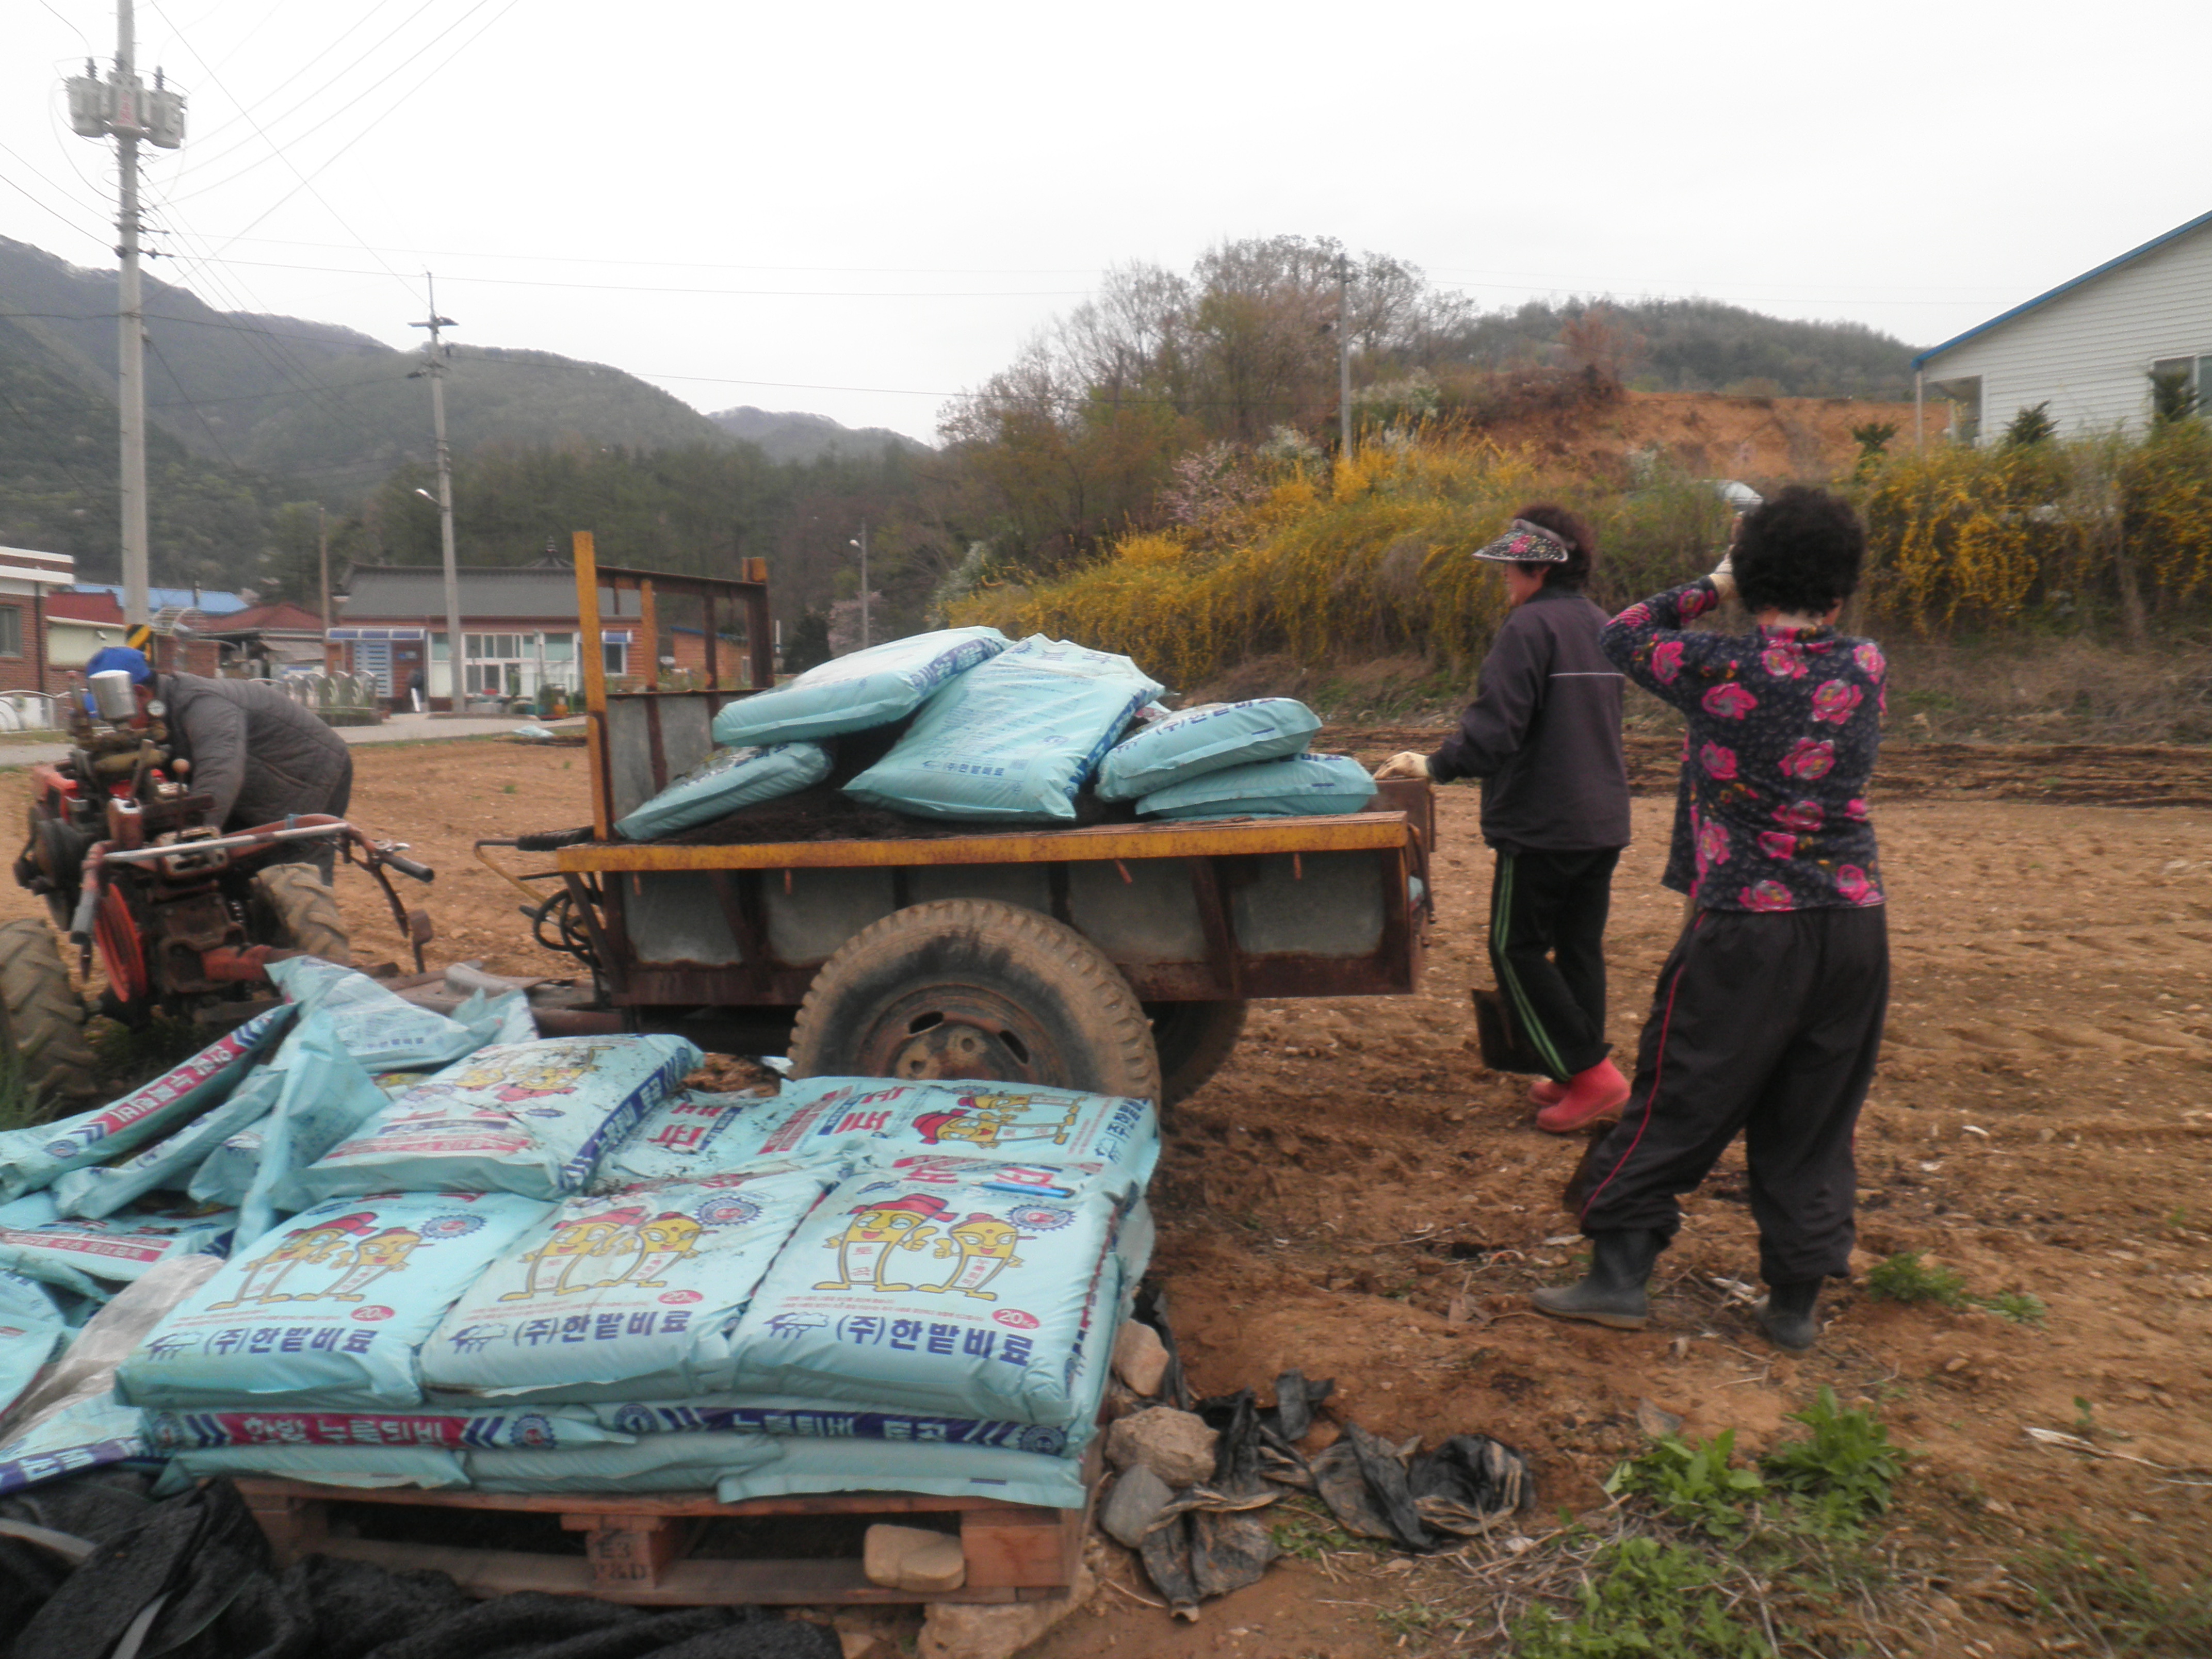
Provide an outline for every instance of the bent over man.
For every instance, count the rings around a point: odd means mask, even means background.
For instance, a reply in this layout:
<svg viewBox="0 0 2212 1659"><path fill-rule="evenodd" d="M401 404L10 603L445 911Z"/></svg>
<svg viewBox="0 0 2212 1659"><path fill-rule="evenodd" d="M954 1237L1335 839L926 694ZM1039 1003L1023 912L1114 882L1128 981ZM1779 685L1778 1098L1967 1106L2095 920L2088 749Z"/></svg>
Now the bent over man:
<svg viewBox="0 0 2212 1659"><path fill-rule="evenodd" d="M1534 1293L1543 1313L1632 1330L1646 1323L1648 1275L1680 1224L1680 1195L1697 1187L1737 1133L1743 1133L1766 1296L1756 1310L1762 1332L1779 1347L1803 1352L1817 1340L1820 1281L1845 1273L1854 1239L1853 1131L1876 1064L1888 993L1887 939L1875 840L1864 794L1878 749L1887 664L1876 644L1837 634L1833 624L1858 579L1865 536L1850 507L1824 491L1790 488L1744 517L1732 551L1710 576L1631 606L1604 629L1604 650L1638 683L1686 714L1694 915L1662 967L1641 1041L1633 1091L1621 1120L1591 1154L1579 1224L1592 1242L1593 1266L1581 1284ZM1759 624L1747 635L1686 630L1735 591Z"/></svg>
<svg viewBox="0 0 2212 1659"><path fill-rule="evenodd" d="M1495 852L1489 949L1500 990L1550 1079L1531 1088L1540 1128L1565 1134L1618 1111L1630 1093L1627 1081L1607 1057L1604 939L1613 871L1631 831L1629 797L1621 746L1622 675L1600 648L1605 614L1582 593L1595 561L1597 538L1584 520L1553 505L1525 507L1507 533L1474 555L1500 566L1511 609L1482 664L1476 700L1463 714L1460 729L1431 756L1395 755L1376 775L1483 780L1481 832Z"/></svg>
<svg viewBox="0 0 2212 1659"><path fill-rule="evenodd" d="M164 702L175 753L191 761L193 789L213 796L212 815L227 832L255 827L291 816L319 813L343 817L349 803L353 769L349 749L318 716L263 681L215 679L184 673L157 674L143 653L126 647L111 647L94 654L86 673L117 669L130 672L142 707L157 696ZM314 865L327 884L334 875L335 845L328 838L303 842L295 858Z"/></svg>

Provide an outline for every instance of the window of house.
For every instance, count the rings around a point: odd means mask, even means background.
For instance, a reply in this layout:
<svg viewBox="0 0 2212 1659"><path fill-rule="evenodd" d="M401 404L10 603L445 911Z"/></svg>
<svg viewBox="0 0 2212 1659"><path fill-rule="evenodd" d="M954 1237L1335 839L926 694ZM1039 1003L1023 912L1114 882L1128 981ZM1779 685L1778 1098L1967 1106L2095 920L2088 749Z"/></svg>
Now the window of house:
<svg viewBox="0 0 2212 1659"><path fill-rule="evenodd" d="M2154 361L2149 370L2154 408L2157 408L2160 399L2169 395L2186 398L2190 412L2203 415L2212 410L2212 356L2175 356Z"/></svg>
<svg viewBox="0 0 2212 1659"><path fill-rule="evenodd" d="M611 677L622 677L627 673L628 645L623 641L602 641L605 672Z"/></svg>
<svg viewBox="0 0 2212 1659"><path fill-rule="evenodd" d="M0 606L0 657L20 658L22 654L22 622L21 606Z"/></svg>

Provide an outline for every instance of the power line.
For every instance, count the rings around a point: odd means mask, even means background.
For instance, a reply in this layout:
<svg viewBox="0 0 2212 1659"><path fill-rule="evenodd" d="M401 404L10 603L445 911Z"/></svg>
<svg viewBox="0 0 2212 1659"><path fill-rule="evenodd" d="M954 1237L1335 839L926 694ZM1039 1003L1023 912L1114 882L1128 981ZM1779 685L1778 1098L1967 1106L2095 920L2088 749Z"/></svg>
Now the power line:
<svg viewBox="0 0 2212 1659"><path fill-rule="evenodd" d="M529 287L623 293L696 295L721 297L747 297L1009 299L1013 298L1087 298L1093 290L844 290L726 289L568 282L538 278L447 276L442 280L493 287ZM375 276L382 272L358 269L227 258L225 263L251 268L286 270L331 275Z"/></svg>

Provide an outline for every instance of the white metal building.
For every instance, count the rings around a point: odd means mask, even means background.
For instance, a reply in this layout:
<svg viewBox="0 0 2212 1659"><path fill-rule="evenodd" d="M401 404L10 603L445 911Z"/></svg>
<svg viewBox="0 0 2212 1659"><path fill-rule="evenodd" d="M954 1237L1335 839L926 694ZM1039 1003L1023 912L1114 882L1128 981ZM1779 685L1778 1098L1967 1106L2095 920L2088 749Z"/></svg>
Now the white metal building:
<svg viewBox="0 0 2212 1659"><path fill-rule="evenodd" d="M1919 355L1914 360L1917 405L1931 394L1953 399L1952 437L1970 443L1998 435L2020 410L2044 403L2061 433L2141 427L2150 418L2152 374L2184 375L2207 410L2212 410L2212 213L2205 214Z"/></svg>

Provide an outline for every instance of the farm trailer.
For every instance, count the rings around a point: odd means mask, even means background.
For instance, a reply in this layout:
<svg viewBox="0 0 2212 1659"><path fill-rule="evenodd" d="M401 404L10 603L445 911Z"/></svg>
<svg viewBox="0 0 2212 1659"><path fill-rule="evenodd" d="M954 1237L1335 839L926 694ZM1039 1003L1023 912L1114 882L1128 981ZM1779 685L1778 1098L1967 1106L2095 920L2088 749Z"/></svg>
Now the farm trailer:
<svg viewBox="0 0 2212 1659"><path fill-rule="evenodd" d="M972 1078L1053 1085L1176 1101L1203 1084L1233 1050L1251 999L1399 994L1417 989L1429 915L1432 805L1425 782L1383 782L1368 811L1322 817L1010 830L896 837L696 844L622 842L612 824L709 755L712 718L725 703L773 684L764 561L747 561L744 580L711 579L599 566L590 534L576 535L575 557L593 837L552 850L556 891L539 907L540 933L556 910L566 940L591 963L601 996L635 1029L678 1029L703 1017L737 1015L782 1033L797 1075ZM604 589L637 593L645 671L639 681L609 686L598 635ZM661 684L659 619L672 603L694 612L705 635L705 672ZM721 673L718 619L744 617L744 672Z"/></svg>

